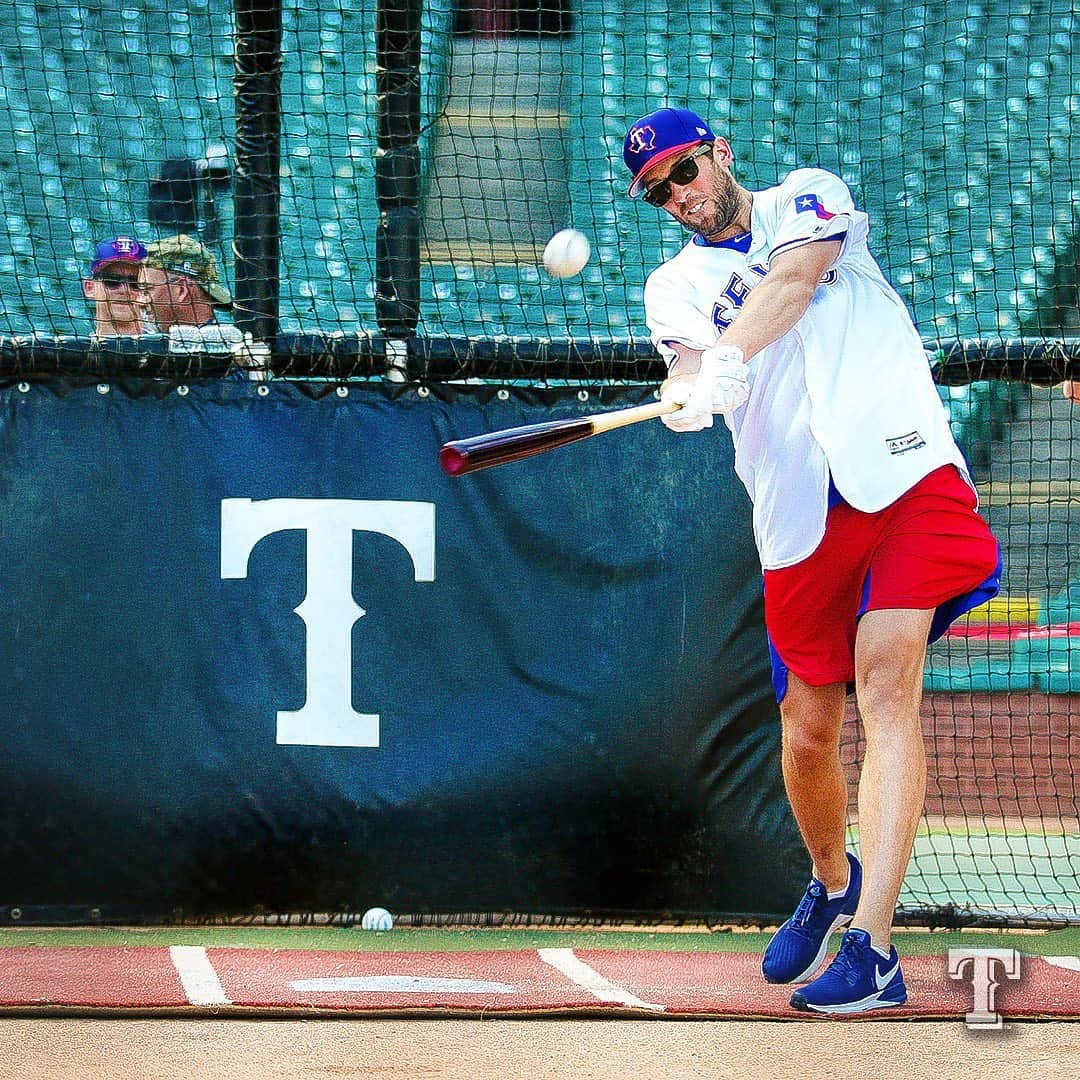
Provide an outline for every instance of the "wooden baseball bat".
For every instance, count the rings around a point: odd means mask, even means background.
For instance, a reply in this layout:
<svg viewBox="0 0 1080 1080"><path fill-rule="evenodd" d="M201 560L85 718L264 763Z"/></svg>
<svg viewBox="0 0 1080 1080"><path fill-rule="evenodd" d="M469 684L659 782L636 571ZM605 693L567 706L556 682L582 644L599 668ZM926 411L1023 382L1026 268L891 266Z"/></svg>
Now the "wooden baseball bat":
<svg viewBox="0 0 1080 1080"><path fill-rule="evenodd" d="M587 416L516 427L449 442L442 446L439 452L440 467L450 476L457 476L528 457L618 428L661 416L677 410L680 406L661 401Z"/></svg>

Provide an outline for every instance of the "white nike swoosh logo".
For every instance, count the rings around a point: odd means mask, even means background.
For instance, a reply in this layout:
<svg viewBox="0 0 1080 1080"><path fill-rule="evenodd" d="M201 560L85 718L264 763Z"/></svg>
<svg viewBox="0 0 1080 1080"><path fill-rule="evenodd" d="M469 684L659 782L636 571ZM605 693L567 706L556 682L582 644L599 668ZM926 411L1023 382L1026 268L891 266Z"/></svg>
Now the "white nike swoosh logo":
<svg viewBox="0 0 1080 1080"><path fill-rule="evenodd" d="M874 975L876 986L879 991L885 988L899 970L900 965L899 960L889 971L883 975L878 971L876 965Z"/></svg>

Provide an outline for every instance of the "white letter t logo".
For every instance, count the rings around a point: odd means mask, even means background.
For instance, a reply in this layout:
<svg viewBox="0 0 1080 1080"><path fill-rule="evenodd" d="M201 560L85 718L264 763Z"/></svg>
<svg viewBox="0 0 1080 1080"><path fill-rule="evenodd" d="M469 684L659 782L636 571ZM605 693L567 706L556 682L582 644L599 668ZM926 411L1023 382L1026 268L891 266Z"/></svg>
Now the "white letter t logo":
<svg viewBox="0 0 1080 1080"><path fill-rule="evenodd" d="M415 581L434 581L435 504L403 501L316 499L223 499L222 504L221 543L221 578L246 578L249 556L260 539L280 531L301 529L306 535L307 595L295 610L306 625L306 699L300 710L277 712L277 740L278 744L370 747L379 746L379 714L361 714L352 709L351 628L365 613L352 597L353 532L360 531L377 532L391 537L407 550L413 561Z"/></svg>

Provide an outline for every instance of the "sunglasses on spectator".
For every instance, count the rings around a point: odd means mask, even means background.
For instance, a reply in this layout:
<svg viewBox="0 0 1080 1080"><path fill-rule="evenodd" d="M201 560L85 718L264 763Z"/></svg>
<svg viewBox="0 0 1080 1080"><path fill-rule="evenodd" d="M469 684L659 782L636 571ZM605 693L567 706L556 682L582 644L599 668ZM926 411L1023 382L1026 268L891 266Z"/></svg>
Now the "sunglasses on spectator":
<svg viewBox="0 0 1080 1080"><path fill-rule="evenodd" d="M137 278L131 276L102 274L95 276L95 280L103 284L107 290L112 291L118 290L122 288L135 288L139 285Z"/></svg>
<svg viewBox="0 0 1080 1080"><path fill-rule="evenodd" d="M663 207L672 197L672 184L685 185L693 182L699 174L699 166L694 159L712 150L712 143L705 143L689 155L676 163L666 178L651 185L643 193L643 200L652 206Z"/></svg>

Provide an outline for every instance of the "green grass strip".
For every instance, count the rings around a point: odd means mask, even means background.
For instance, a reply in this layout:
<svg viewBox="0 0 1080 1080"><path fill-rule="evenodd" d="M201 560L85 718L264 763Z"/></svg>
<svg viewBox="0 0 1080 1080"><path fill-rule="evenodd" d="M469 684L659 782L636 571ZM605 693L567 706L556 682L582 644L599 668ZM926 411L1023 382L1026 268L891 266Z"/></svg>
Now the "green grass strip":
<svg viewBox="0 0 1080 1080"><path fill-rule="evenodd" d="M282 950L413 952L501 951L553 948L620 950L660 950L702 953L763 952L770 934L753 932L678 930L612 930L608 931L405 928L373 933L356 928L314 927L101 928L24 928L0 928L0 948L153 946L184 945ZM951 945L1011 949L1034 955L1080 955L1080 927L1059 930L1026 932L985 930L956 932L896 931L894 941L902 955L935 955L945 953Z"/></svg>

